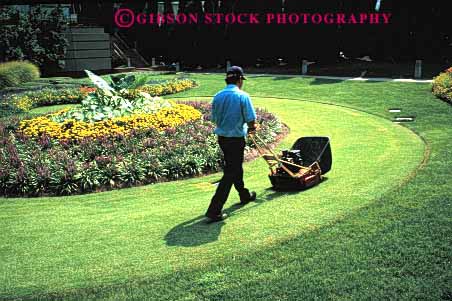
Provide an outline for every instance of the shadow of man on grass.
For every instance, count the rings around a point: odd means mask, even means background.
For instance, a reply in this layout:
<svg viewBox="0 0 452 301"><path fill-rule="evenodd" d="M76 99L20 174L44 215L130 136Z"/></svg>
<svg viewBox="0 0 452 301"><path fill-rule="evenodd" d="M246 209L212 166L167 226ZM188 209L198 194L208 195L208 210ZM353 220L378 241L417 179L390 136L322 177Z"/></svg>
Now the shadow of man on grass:
<svg viewBox="0 0 452 301"><path fill-rule="evenodd" d="M225 225L225 221L221 221L216 223L207 224L204 215L200 215L188 221L182 223L171 229L165 236L166 245L170 246L174 246L193 247L198 246L212 242L217 241L221 231L222 227Z"/></svg>
<svg viewBox="0 0 452 301"><path fill-rule="evenodd" d="M256 206L259 206L266 202L274 200L286 195L298 193L300 191L284 192L278 192L269 188L264 191L264 193L253 202L244 206L239 203L234 204L223 211L228 214L229 218L224 221L213 223L206 223L206 219L204 215L200 215L192 219L178 225L171 229L165 236L166 245L173 246L194 247L217 241L221 233L222 228L228 221L232 217L252 209Z"/></svg>

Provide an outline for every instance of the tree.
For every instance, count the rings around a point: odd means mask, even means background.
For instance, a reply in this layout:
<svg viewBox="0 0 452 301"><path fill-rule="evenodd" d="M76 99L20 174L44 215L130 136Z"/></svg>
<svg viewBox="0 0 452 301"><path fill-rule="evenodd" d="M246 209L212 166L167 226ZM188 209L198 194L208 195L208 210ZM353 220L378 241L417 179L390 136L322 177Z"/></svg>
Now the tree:
<svg viewBox="0 0 452 301"><path fill-rule="evenodd" d="M0 43L6 46L0 52L0 61L21 60L27 60L32 62L41 67L44 73L53 72L64 66L62 64L68 44L65 34L67 27L61 7L59 5L48 14L43 13L39 6L33 6L28 13L22 13L8 9L1 9L0 18L9 18L17 21L17 25L5 25L0 27Z"/></svg>

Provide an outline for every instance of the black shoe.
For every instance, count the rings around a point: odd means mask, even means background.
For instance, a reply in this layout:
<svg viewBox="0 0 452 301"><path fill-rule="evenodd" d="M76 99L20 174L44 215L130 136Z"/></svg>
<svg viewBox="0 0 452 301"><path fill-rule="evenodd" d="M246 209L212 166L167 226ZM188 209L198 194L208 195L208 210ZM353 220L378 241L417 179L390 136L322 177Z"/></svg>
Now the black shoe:
<svg viewBox="0 0 452 301"><path fill-rule="evenodd" d="M206 215L207 219L207 223L212 223L221 221L226 219L229 216L225 213L223 213L221 214L212 216Z"/></svg>
<svg viewBox="0 0 452 301"><path fill-rule="evenodd" d="M256 200L256 196L257 196L256 192L252 191L250 194L250 197L249 198L245 200L241 200L240 204L243 205L245 205L252 201L255 201Z"/></svg>

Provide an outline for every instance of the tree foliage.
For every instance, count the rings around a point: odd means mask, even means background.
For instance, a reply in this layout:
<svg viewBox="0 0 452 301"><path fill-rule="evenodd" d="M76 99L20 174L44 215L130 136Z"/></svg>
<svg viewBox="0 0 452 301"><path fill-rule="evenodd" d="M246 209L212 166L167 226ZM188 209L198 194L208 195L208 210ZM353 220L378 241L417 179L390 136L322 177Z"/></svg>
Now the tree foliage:
<svg viewBox="0 0 452 301"><path fill-rule="evenodd" d="M66 53L68 42L64 34L67 27L61 7L59 6L47 13L41 10L40 6L32 6L29 12L25 13L10 9L5 7L0 9L0 20L6 21L6 25L0 26L0 44L5 45L5 47L0 48L0 61L23 60L28 60L41 67L45 66L45 70L54 70L59 67L63 67L62 63Z"/></svg>

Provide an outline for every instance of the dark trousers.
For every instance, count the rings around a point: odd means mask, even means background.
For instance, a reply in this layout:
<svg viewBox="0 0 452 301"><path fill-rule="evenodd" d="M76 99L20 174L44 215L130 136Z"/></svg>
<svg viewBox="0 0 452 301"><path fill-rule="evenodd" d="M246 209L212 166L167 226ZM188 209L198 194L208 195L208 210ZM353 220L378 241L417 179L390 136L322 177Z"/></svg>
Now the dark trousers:
<svg viewBox="0 0 452 301"><path fill-rule="evenodd" d="M244 187L243 174L243 168L242 166L244 158L245 140L243 137L238 138L234 137L226 137L218 136L218 143L224 155L225 164L224 169L224 174L211 201L210 205L206 213L207 216L213 216L221 214L221 211L228 198L232 186L233 184L239 195L241 201L247 200L250 196L249 190Z"/></svg>

